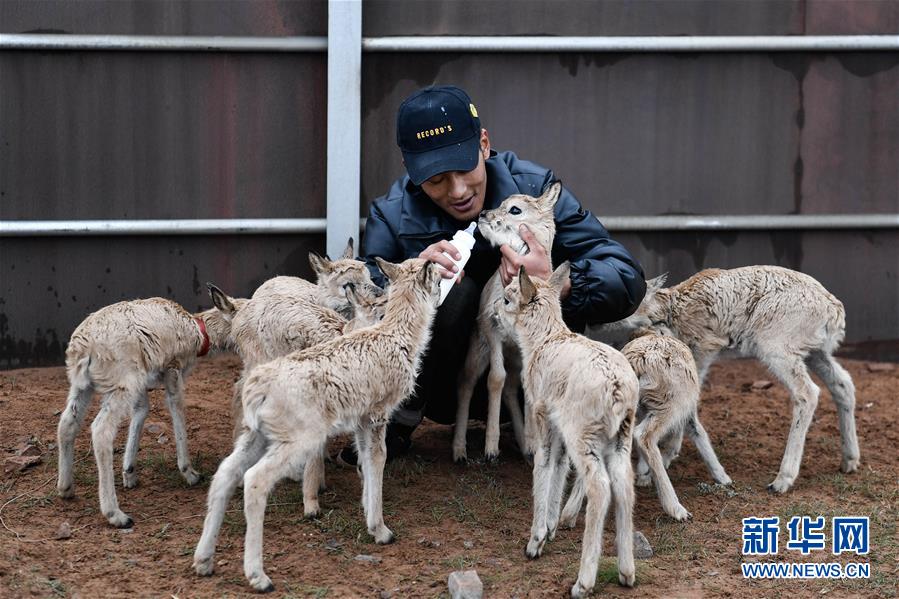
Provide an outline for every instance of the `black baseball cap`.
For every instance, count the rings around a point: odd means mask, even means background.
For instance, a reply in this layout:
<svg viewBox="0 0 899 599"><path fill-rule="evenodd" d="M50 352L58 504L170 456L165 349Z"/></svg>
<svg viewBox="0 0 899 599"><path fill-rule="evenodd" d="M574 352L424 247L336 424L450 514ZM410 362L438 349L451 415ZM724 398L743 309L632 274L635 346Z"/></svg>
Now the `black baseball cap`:
<svg viewBox="0 0 899 599"><path fill-rule="evenodd" d="M400 106L397 117L397 143L401 151L409 177L415 185L419 185L434 175L449 171L470 171L478 165L479 145L481 126L477 111L466 92L456 86L435 86L423 89L408 97Z"/></svg>

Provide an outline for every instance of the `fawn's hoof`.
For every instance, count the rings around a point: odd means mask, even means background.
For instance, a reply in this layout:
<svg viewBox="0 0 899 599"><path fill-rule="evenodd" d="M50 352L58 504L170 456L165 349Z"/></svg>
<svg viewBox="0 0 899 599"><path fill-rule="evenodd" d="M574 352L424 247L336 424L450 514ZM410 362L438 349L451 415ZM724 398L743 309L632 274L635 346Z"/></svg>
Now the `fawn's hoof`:
<svg viewBox="0 0 899 599"><path fill-rule="evenodd" d="M778 476L774 481L767 486L767 491L774 493L782 494L788 491L792 486L792 481L786 479L780 476Z"/></svg>
<svg viewBox="0 0 899 599"><path fill-rule="evenodd" d="M182 473L186 481L189 486L193 486L199 483L202 479L202 475L201 475L191 467L187 467Z"/></svg>
<svg viewBox="0 0 899 599"><path fill-rule="evenodd" d="M389 544L394 542L395 538L394 534L387 527L383 527L383 529L372 532L370 532L374 538L376 544L383 545Z"/></svg>
<svg viewBox="0 0 899 599"><path fill-rule="evenodd" d="M57 488L58 493L61 498L66 500L73 499L75 495L74 490L74 485L70 484L64 488Z"/></svg>
<svg viewBox="0 0 899 599"><path fill-rule="evenodd" d="M264 593L268 593L274 591L275 588L268 576L263 573L261 574L248 576L249 583L255 590Z"/></svg>
<svg viewBox="0 0 899 599"><path fill-rule="evenodd" d="M546 539L536 539L532 538L528 543L525 550L525 554L527 558L532 560L540 557L546 541Z"/></svg>
<svg viewBox="0 0 899 599"><path fill-rule="evenodd" d="M118 510L107 517L108 522L114 527L122 529L128 529L133 527L133 519L122 511Z"/></svg>
<svg viewBox="0 0 899 599"><path fill-rule="evenodd" d="M686 521L692 518L692 514L681 505L679 504L670 510L666 510L670 517L677 521L682 522Z"/></svg>
<svg viewBox="0 0 899 599"><path fill-rule="evenodd" d="M633 587L635 582L635 574L633 570L627 572L619 572L619 585L627 587Z"/></svg>
<svg viewBox="0 0 899 599"><path fill-rule="evenodd" d="M640 487L647 487L651 486L652 482L651 476L647 474L640 474L635 479L635 486Z"/></svg>
<svg viewBox="0 0 899 599"><path fill-rule="evenodd" d="M316 518L321 515L321 507L317 504L316 505L308 507L304 509L304 518L308 519L312 519Z"/></svg>
<svg viewBox="0 0 899 599"><path fill-rule="evenodd" d="M491 452L489 453L485 453L484 460L486 464L495 465L499 463L500 454L497 452L495 453Z"/></svg>
<svg viewBox="0 0 899 599"><path fill-rule="evenodd" d="M135 488L138 484L138 476L136 472L132 469L130 472L126 471L122 472L123 486L125 488Z"/></svg>
<svg viewBox="0 0 899 599"><path fill-rule="evenodd" d="M571 529L575 528L577 519L577 513L572 516L567 516L563 514L561 518L559 523L560 527Z"/></svg>
<svg viewBox="0 0 899 599"><path fill-rule="evenodd" d="M720 475L714 477L715 482L720 485L729 486L733 484L732 480L725 472Z"/></svg>
<svg viewBox="0 0 899 599"><path fill-rule="evenodd" d="M214 571L214 563L213 556L203 557L199 557L195 555L192 567L199 576L210 576Z"/></svg>
<svg viewBox="0 0 899 599"><path fill-rule="evenodd" d="M570 596L574 599L580 599L589 595L592 591L592 587L588 588L583 585L579 582L576 582L572 587L570 592Z"/></svg>
<svg viewBox="0 0 899 599"><path fill-rule="evenodd" d="M843 458L841 465L841 471L844 473L849 473L854 472L858 469L860 462L860 458L856 457L857 458Z"/></svg>

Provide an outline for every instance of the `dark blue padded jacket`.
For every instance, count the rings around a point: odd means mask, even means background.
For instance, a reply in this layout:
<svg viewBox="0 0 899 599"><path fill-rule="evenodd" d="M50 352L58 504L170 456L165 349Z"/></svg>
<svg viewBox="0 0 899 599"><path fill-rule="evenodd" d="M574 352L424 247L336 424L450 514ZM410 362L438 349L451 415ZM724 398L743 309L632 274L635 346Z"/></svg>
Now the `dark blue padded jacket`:
<svg viewBox="0 0 899 599"><path fill-rule="evenodd" d="M608 232L594 215L582 207L577 199L564 187L555 208L556 233L552 249L552 264L557 265L567 260L571 263L571 294L562 304L565 321L575 330L582 330L584 325L616 321L635 312L645 293L644 273L640 265L623 246L610 238ZM372 202L362 245L362 258L366 261L375 282L382 286L387 282L374 261L375 256L394 262L416 257L428 246L442 239L450 239L456 231L468 224L456 221L433 203L421 189L404 176L393 184L387 194ZM487 185L484 210L495 208L508 196L520 193L538 197L550 183L556 180L551 170L521 159L511 152L491 152L491 157L486 161ZM463 270L482 287L499 266L501 254L478 233L472 255Z"/></svg>

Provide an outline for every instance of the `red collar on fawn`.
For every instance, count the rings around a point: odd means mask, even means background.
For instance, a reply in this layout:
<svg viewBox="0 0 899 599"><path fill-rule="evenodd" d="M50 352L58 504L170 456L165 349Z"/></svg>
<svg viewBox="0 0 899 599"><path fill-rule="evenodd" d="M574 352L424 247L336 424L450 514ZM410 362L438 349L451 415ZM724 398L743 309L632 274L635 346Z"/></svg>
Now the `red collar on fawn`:
<svg viewBox="0 0 899 599"><path fill-rule="evenodd" d="M203 342L201 347L197 355L199 357L205 356L208 352L210 348L210 340L206 328L205 321L201 318L195 317L194 319L198 326L201 334L203 338Z"/></svg>

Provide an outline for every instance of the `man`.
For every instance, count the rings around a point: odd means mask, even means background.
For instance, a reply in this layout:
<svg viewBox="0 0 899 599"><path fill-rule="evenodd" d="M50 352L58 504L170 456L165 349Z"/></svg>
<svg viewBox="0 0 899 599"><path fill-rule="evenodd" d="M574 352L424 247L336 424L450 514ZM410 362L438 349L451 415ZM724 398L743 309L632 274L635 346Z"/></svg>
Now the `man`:
<svg viewBox="0 0 899 599"><path fill-rule="evenodd" d="M418 256L444 266L444 278L451 278L457 268L444 252L458 259L460 254L448 241L456 231L477 220L481 211L497 207L506 197L517 193L538 196L556 179L551 170L517 158L513 152L496 153L491 148L487 130L482 128L475 105L464 91L451 85L421 89L401 103L397 118L397 141L408 173L371 205L361 251L375 281L382 286L386 283L374 260L376 256L395 262ZM571 279L562 291L563 315L571 328L581 332L587 323L612 322L634 313L645 293L644 274L639 264L564 187L555 207L556 233L550 258L524 226L520 232L532 251L521 257L506 245L496 250L476 232L476 244L460 278L438 311L432 331L432 340L422 365L416 392L395 415L386 435L388 459L408 451L412 432L424 415L445 425L455 422L457 378L464 361L470 337L475 328L481 289L499 266L503 285L507 285L523 265L530 275L548 279L554 264L571 261ZM470 413L483 413L486 395L485 376L476 388ZM356 464L352 447L340 453L341 461Z"/></svg>

